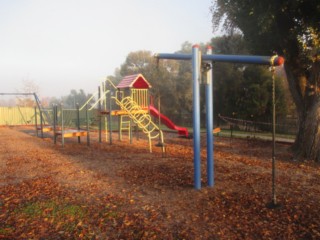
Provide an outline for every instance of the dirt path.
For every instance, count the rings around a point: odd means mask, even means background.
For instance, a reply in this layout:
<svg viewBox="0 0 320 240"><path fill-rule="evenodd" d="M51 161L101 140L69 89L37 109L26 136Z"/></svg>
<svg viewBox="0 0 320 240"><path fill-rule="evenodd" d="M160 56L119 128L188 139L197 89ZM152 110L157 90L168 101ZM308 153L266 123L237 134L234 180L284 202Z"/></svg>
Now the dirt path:
<svg viewBox="0 0 320 240"><path fill-rule="evenodd" d="M204 187L199 191L193 190L193 154L190 140L167 137L167 146L168 156L164 159L159 149L155 148L152 154L148 153L148 146L146 141L142 139L131 145L126 141L121 142L115 141L113 145L105 143L100 144L93 140L90 147L68 139L64 149L60 144L54 145L50 138L43 139L33 136L31 129L7 128L0 128L0 204L2 211L0 218L0 237L21 239L29 237L55 239L63 238L126 239L299 239L303 238L316 239L320 237L319 217L320 207L320 183L319 166L308 163L292 163L286 145L278 145L277 150L277 171L277 194L282 207L275 210L266 209L265 205L270 201L271 190L270 175L271 164L270 160L271 144L267 142L254 142L217 138L215 145L215 188ZM78 207L85 215L64 216L52 215L52 207L41 208L41 214L35 216L25 213L25 209L33 202L44 206L48 200ZM202 166L203 186L206 185L205 149L202 151ZM70 220L73 224L65 225ZM19 213L14 209L20 209Z"/></svg>

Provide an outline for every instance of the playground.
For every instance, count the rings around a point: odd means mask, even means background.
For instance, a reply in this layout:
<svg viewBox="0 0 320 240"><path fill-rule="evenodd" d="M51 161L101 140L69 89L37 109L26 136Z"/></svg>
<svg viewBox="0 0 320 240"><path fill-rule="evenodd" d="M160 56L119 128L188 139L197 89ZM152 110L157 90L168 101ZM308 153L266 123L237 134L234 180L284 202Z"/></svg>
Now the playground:
<svg viewBox="0 0 320 240"><path fill-rule="evenodd" d="M1 239L23 239L32 238L63 239L67 238L86 239L318 239L320 235L319 223L320 199L319 165L308 162L293 162L287 150L289 144L277 144L277 196L282 208L269 210L266 205L271 199L271 141L215 137L215 188L203 187L200 191L193 188L193 174L192 140L184 138L178 138L176 134L165 132L167 157L162 156L161 148L154 148L152 153L146 150L148 143L147 137L142 138L130 145L128 135L124 135L122 141L115 141L112 145L98 142L98 133L92 133L90 147L84 142L78 143L76 138L68 138L63 149L60 144L52 145L52 139L36 137L33 127L0 127L0 136L1 196L0 235ZM206 162L202 161L202 185L206 186L205 170ZM201 144L205 147L206 142L205 135L201 135ZM205 156L204 147L200 155Z"/></svg>
<svg viewBox="0 0 320 240"><path fill-rule="evenodd" d="M94 104L87 103L74 109L64 109L63 105L55 105L52 109L44 108L36 94L26 93L34 96L37 106L29 116L22 119L29 124L22 126L6 126L0 128L1 213L0 237L7 239L45 238L50 239L238 239L316 239L320 237L319 218L319 164L312 162L295 162L288 149L293 142L275 143L275 104L273 87L273 119L271 139L251 137L239 139L220 134L220 128L214 128L212 106L212 61L237 62L275 66L283 64L283 57L211 55L211 47L207 48L207 54L202 56L196 44L191 54L157 54L158 59L192 60L193 70L193 130L191 135L186 127L178 126L153 103L149 95L150 83L140 74L126 76L116 85L107 79L99 86ZM206 77L206 128L201 131L199 101L200 67Z"/></svg>

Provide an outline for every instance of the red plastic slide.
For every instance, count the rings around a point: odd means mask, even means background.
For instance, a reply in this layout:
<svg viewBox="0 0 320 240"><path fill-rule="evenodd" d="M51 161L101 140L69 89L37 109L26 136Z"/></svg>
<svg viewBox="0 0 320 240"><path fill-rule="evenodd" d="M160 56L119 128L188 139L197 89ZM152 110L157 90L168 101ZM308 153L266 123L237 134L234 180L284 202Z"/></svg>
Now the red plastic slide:
<svg viewBox="0 0 320 240"><path fill-rule="evenodd" d="M188 137L188 129L183 127L177 126L166 116L160 113L159 112L154 106L150 105L149 107L151 115L158 118L160 114L160 116L161 122L165 124L168 128L179 131L178 132L178 134L183 136Z"/></svg>

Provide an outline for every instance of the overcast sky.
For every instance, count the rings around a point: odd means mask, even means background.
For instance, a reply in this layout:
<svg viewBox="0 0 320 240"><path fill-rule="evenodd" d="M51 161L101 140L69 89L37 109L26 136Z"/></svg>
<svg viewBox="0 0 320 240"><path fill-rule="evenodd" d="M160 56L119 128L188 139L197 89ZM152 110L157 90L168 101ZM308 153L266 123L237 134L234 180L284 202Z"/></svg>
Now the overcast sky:
<svg viewBox="0 0 320 240"><path fill-rule="evenodd" d="M192 43L209 42L212 37L211 16L209 8L212 4L212 0L76 0L0 0L0 92L14 92L22 89L24 80L32 81L40 87L39 97L58 97L69 94L71 89L82 89L87 93L95 92L100 81L108 75L113 75L116 68L121 66L129 52L141 50L148 50L154 53L159 52L169 53L179 50L183 42L188 41Z"/></svg>

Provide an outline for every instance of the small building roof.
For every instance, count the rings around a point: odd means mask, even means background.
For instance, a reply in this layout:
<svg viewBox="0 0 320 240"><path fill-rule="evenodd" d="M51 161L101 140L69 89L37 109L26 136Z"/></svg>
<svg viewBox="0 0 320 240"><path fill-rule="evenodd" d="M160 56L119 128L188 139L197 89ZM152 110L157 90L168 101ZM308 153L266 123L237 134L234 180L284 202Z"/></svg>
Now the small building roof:
<svg viewBox="0 0 320 240"><path fill-rule="evenodd" d="M135 74L133 75L125 76L120 82L117 86L117 88L121 89L124 88L130 88L143 89L147 89L152 87L148 81L144 78L142 74Z"/></svg>

